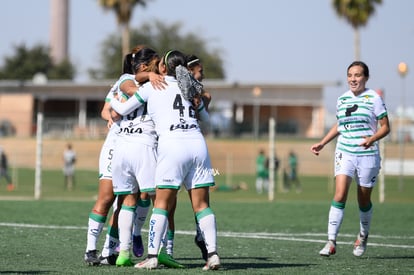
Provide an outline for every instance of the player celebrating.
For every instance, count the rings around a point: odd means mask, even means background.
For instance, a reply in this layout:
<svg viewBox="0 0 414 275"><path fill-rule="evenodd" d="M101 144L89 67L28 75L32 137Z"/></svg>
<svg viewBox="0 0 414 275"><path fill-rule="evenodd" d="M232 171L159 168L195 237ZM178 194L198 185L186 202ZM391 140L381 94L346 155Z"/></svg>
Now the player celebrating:
<svg viewBox="0 0 414 275"><path fill-rule="evenodd" d="M168 85L164 91L155 91L151 85L145 85L137 92L135 97L124 103L114 101L110 104L118 113L123 114L129 111L138 105L147 102L148 106L148 114L153 118L158 136L158 157L155 175L156 193L153 212L150 221L148 252L148 258L134 266L140 269L153 269L158 267L158 261L157 257L165 231L166 232L169 207L175 198L181 184L187 189L197 221L204 236L208 252L208 260L203 270L214 270L220 268L220 261L217 251L216 239L217 237L215 216L209 205L209 188L214 185L214 179L207 147L199 126L196 114L197 110L201 119L208 119L208 114L205 110L203 102L199 97L203 86L189 74L185 55L178 51L169 51L162 57L159 67L160 73L164 75ZM201 103L198 107L192 106L195 101Z"/></svg>

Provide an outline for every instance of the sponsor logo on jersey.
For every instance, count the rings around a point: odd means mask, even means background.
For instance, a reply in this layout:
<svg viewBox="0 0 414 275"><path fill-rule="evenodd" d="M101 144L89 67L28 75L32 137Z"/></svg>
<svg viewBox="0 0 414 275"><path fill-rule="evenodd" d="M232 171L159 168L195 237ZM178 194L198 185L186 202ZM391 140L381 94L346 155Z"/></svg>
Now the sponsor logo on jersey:
<svg viewBox="0 0 414 275"><path fill-rule="evenodd" d="M344 127L347 131L348 130L363 129L364 127L364 125L360 124L356 125L352 124L345 124Z"/></svg>
<svg viewBox="0 0 414 275"><path fill-rule="evenodd" d="M184 124L172 124L170 127L170 131L173 131L178 129L180 130L184 130L197 129L198 127L198 125L196 124L190 124L186 123Z"/></svg>
<svg viewBox="0 0 414 275"><path fill-rule="evenodd" d="M117 133L118 134L141 134L143 131L144 130L140 127L134 128L136 127L120 127Z"/></svg>

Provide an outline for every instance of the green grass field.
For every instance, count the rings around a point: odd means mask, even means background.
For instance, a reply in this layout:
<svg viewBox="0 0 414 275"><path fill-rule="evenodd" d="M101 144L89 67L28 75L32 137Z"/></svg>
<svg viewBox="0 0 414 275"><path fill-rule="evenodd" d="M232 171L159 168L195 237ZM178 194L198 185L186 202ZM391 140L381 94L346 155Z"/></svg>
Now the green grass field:
<svg viewBox="0 0 414 275"><path fill-rule="evenodd" d="M403 191L398 190L398 177L386 178L386 201L379 204L377 188L373 196L374 214L368 248L364 257L357 258L352 255L352 245L359 228L355 191L354 185L347 204L345 217L338 240L337 254L328 258L319 256L318 252L325 243L329 205L332 198L332 180L322 177L301 177L303 192L275 193L275 201L269 202L266 195L255 194L253 175L241 175L230 178L233 185L245 181L250 189L246 191L215 191L211 193L212 208L216 212L218 231L218 245L223 267L217 272L223 274L406 274L414 272L414 189L413 178L406 177ZM43 171L42 200L33 201L34 185L34 171L27 169L19 169L17 190L8 193L3 179L0 183L0 274L110 274L114 273L129 274L144 272L133 268L108 266L91 267L84 265L83 256L86 245L86 229L89 211L93 205L97 189L97 172L78 171L76 189L70 192L64 191L61 171ZM162 269L150 272L154 274L199 274L204 263L197 247L193 244L194 220L187 194L180 192L176 218L175 258L188 267L184 270ZM220 174L216 179L219 186L230 179Z"/></svg>

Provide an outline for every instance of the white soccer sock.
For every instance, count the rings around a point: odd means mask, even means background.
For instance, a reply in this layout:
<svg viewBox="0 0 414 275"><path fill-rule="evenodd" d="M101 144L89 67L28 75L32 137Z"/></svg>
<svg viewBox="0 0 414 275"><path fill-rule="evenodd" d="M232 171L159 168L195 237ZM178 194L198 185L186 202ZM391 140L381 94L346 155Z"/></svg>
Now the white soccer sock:
<svg viewBox="0 0 414 275"><path fill-rule="evenodd" d="M149 221L148 244L148 255L158 255L163 239L166 233L168 222L168 211L161 209L157 208L153 208L153 211Z"/></svg>
<svg viewBox="0 0 414 275"><path fill-rule="evenodd" d="M119 243L118 228L114 228L110 226L108 226L105 242L103 246L102 253L100 254L104 257L107 257L116 253L116 249Z"/></svg>
<svg viewBox="0 0 414 275"><path fill-rule="evenodd" d="M175 232L167 229L166 240L166 246L167 254L172 255L173 255L174 243L174 238Z"/></svg>
<svg viewBox="0 0 414 275"><path fill-rule="evenodd" d="M261 178L257 178L256 181L256 189L257 193L261 194L263 191L263 179Z"/></svg>
<svg viewBox="0 0 414 275"><path fill-rule="evenodd" d="M119 213L118 221L119 233L120 251L128 251L129 253L131 246L131 237L132 233L133 221L135 210L135 206L128 206L122 205L121 209Z"/></svg>
<svg viewBox="0 0 414 275"><path fill-rule="evenodd" d="M341 203L335 202L333 201L329 211L328 232L328 239L331 240L336 240L338 234L343 220L345 203Z"/></svg>
<svg viewBox="0 0 414 275"><path fill-rule="evenodd" d="M372 206L371 204L368 208L368 210L364 209L360 209L359 213L360 217L360 234L363 236L368 236L370 228L371 221L373 210Z"/></svg>
<svg viewBox="0 0 414 275"><path fill-rule="evenodd" d="M89 216L88 224L87 239L87 244L86 251L94 250L98 249L96 248L98 240L98 239L101 233L106 220L106 216L104 216L91 212Z"/></svg>
<svg viewBox="0 0 414 275"><path fill-rule="evenodd" d="M136 207L135 215L136 215L134 220L133 235L137 236L141 235L141 230L144 225L150 208L151 202L151 200L142 200L140 199L137 204L137 209Z"/></svg>
<svg viewBox="0 0 414 275"><path fill-rule="evenodd" d="M212 210L208 207L199 212L196 213L196 215L200 229L204 238L208 253L216 252L217 250L217 236L216 221L215 216Z"/></svg>

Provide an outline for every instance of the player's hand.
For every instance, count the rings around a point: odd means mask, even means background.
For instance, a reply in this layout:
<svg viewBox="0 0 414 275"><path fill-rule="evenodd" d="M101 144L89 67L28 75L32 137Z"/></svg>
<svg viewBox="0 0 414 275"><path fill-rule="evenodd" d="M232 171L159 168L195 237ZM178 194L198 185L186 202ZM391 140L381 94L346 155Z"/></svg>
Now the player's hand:
<svg viewBox="0 0 414 275"><path fill-rule="evenodd" d="M206 109L208 112L208 107L211 101L211 94L203 90L202 97L203 102Z"/></svg>
<svg viewBox="0 0 414 275"><path fill-rule="evenodd" d="M192 104L196 111L200 106L202 99L200 95L196 95L192 100Z"/></svg>
<svg viewBox="0 0 414 275"><path fill-rule="evenodd" d="M149 74L149 80L153 87L157 90L163 90L168 85L165 80L164 76L151 72Z"/></svg>
<svg viewBox="0 0 414 275"><path fill-rule="evenodd" d="M366 136L365 138L364 136L364 141L358 145L364 147L366 149L370 148L373 144L374 142L371 137Z"/></svg>
<svg viewBox="0 0 414 275"><path fill-rule="evenodd" d="M318 156L320 152L324 147L325 146L321 143L317 143L313 145L312 145L310 149L312 153L316 155L317 156Z"/></svg>
<svg viewBox="0 0 414 275"><path fill-rule="evenodd" d="M111 120L113 124L114 122L119 120L123 117L115 111L113 110L111 110Z"/></svg>
<svg viewBox="0 0 414 275"><path fill-rule="evenodd" d="M107 127L109 130L112 126L114 122L112 119L109 119L107 122Z"/></svg>

